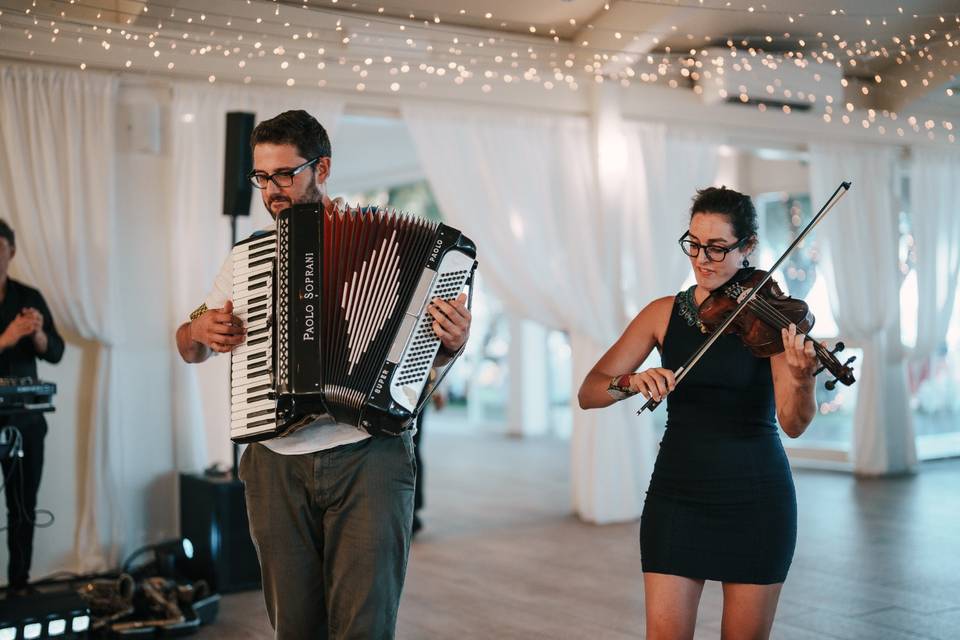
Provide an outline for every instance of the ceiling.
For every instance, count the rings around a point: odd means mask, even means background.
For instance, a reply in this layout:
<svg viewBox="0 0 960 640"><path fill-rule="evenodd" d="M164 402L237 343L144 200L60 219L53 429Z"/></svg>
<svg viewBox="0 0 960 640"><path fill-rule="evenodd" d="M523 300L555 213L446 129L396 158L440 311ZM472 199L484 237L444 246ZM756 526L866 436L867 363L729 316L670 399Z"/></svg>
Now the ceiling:
<svg viewBox="0 0 960 640"><path fill-rule="evenodd" d="M0 0L0 56L93 68L123 69L146 74L306 86L333 86L399 92L431 81L478 87L526 82L574 89L597 76L629 83L649 68L651 82L678 75L682 60L695 58L706 45L753 48L814 64L840 65L844 75L871 85L873 107L898 111L909 109L960 117L960 6L956 0L667 0L384 0L380 2L361 0Z"/></svg>

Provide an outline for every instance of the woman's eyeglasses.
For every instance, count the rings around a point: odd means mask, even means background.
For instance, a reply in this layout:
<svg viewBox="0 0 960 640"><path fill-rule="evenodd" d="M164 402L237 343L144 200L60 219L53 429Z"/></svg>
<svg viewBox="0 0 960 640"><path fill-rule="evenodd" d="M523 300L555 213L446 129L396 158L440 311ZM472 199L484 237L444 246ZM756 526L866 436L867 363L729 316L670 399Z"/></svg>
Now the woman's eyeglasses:
<svg viewBox="0 0 960 640"><path fill-rule="evenodd" d="M729 246L724 246L713 244L709 244L703 245L689 238L689 230L680 237L679 242L681 248L684 253L691 257L698 257L700 253L701 249L705 252L707 259L712 262L722 262L726 257L728 253L741 247L746 243L747 238L741 239L733 245Z"/></svg>

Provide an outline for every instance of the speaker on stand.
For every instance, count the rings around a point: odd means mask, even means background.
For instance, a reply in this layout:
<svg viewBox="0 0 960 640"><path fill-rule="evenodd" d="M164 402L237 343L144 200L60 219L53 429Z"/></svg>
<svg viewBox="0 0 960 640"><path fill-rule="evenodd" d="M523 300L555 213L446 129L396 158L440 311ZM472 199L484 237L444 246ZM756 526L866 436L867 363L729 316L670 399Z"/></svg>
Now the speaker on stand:
<svg viewBox="0 0 960 640"><path fill-rule="evenodd" d="M223 213L234 218L250 215L250 204L253 187L249 180L248 175L253 167L252 151L250 141L255 122L255 114L242 112L228 112L226 120L226 136L224 170Z"/></svg>

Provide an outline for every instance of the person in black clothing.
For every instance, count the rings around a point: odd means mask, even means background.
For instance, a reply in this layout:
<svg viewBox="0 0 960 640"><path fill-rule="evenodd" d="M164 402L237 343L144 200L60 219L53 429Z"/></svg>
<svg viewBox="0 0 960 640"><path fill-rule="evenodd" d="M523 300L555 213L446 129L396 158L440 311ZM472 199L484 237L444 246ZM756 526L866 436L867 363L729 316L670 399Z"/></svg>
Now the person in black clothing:
<svg viewBox="0 0 960 640"><path fill-rule="evenodd" d="M721 581L724 595L721 636L725 638L769 638L780 593L793 557L797 533L797 503L790 469L776 424L791 438L800 437L816 414L813 373L818 368L813 346L793 325L781 332L786 351L768 358L755 357L736 335L722 335L678 386L674 373L707 339L697 311L701 302L749 266L748 257L758 244L756 212L750 197L724 187L699 190L690 212L689 229L680 240L680 248L689 256L696 284L676 295L659 298L643 309L586 377L578 394L581 408L604 407L635 393L667 403L667 420L641 518L640 545L644 579L647 639L693 638L698 606L705 580ZM634 373L655 347L660 351L662 366Z"/></svg>
<svg viewBox="0 0 960 640"><path fill-rule="evenodd" d="M5 221L0 220L0 341L0 378L37 378L37 357L56 364L62 358L64 343L56 329L50 312L40 292L8 277L8 268L16 252L14 232ZM0 428L15 427L22 435L22 454L11 451L13 455L2 458L2 468L6 501L9 560L8 573L8 593L16 594L27 588L32 554L36 503L43 463L43 441L48 427L42 414L0 417Z"/></svg>

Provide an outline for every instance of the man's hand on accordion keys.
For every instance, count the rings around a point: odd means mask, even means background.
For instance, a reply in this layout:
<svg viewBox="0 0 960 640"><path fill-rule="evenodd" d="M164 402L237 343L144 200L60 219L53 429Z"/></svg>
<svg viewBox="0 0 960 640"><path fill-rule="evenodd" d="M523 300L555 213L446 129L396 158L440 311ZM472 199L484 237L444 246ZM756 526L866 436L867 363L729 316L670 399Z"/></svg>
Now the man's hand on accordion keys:
<svg viewBox="0 0 960 640"><path fill-rule="evenodd" d="M246 338L246 330L241 319L233 314L233 302L228 300L222 309L209 309L190 323L190 336L192 340L204 344L212 350L217 352L226 353L243 344Z"/></svg>
<svg viewBox="0 0 960 640"><path fill-rule="evenodd" d="M434 319L433 330L440 339L443 348L441 353L445 352L448 355L456 354L467 341L472 317L466 303L467 299L466 293L461 293L456 299L448 301L440 298L435 298L428 307L428 311Z"/></svg>

